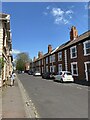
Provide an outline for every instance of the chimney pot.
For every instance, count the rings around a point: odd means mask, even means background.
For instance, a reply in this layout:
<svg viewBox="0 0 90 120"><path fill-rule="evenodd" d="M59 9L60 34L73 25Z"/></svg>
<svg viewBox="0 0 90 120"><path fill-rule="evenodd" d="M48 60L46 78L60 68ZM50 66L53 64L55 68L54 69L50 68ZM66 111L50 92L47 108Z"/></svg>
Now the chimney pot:
<svg viewBox="0 0 90 120"><path fill-rule="evenodd" d="M43 54L43 53L39 51L38 54L38 58L42 58Z"/></svg>
<svg viewBox="0 0 90 120"><path fill-rule="evenodd" d="M78 32L75 26L73 26L71 27L70 36L70 41L71 41L77 38L78 36Z"/></svg>
<svg viewBox="0 0 90 120"><path fill-rule="evenodd" d="M48 53L51 53L52 49L52 46L50 45L48 45Z"/></svg>

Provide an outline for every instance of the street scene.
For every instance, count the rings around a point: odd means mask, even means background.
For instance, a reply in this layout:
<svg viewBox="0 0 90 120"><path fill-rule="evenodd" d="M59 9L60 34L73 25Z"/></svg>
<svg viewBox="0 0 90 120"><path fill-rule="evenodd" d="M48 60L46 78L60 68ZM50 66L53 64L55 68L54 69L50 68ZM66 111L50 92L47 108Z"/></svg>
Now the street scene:
<svg viewBox="0 0 90 120"><path fill-rule="evenodd" d="M6 118L32 118L39 119L43 118L76 119L80 119L86 120L90 118L89 111L90 113L89 106L89 96L90 88L89 90L90 82L90 31L88 22L90 18L90 7L89 2L47 2L1 2L0 4L2 8L0 11L0 119L4 120Z"/></svg>
<svg viewBox="0 0 90 120"><path fill-rule="evenodd" d="M22 74L18 75L19 78L27 92L30 98L31 98L35 105L39 115L40 115L41 118L74 118L87 118L88 116L88 87L81 86L76 84L70 83L67 84L67 83L62 84L62 83L53 82L53 80L49 80L43 79L40 77L29 76L26 74L20 75Z"/></svg>

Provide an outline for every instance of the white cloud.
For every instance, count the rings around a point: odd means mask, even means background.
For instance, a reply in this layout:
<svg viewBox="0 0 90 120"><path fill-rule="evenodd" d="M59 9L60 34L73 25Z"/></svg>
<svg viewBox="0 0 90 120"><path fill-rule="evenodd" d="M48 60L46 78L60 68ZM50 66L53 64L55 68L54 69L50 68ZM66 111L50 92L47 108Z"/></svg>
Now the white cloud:
<svg viewBox="0 0 90 120"><path fill-rule="evenodd" d="M69 14L73 14L73 11L71 10L67 10L66 12L67 16Z"/></svg>
<svg viewBox="0 0 90 120"><path fill-rule="evenodd" d="M64 10L63 12L60 8L53 8L51 12L53 16L62 16L64 14Z"/></svg>
<svg viewBox="0 0 90 120"><path fill-rule="evenodd" d="M63 10L60 8L52 8L51 13L54 18L54 23L57 24L69 24L70 23L70 19L72 19L72 14L75 13L71 10L66 10L68 11Z"/></svg>
<svg viewBox="0 0 90 120"><path fill-rule="evenodd" d="M52 8L51 6L47 6L46 9L46 11L42 13L46 16L51 14L53 17L55 25L56 24L65 24L65 25L70 23L71 18L72 20L72 16L74 13L71 9L65 10L60 9L62 8L56 7ZM74 7L73 5L72 7Z"/></svg>
<svg viewBox="0 0 90 120"><path fill-rule="evenodd" d="M19 50L13 49L12 50L12 54L19 54L21 52Z"/></svg>
<svg viewBox="0 0 90 120"><path fill-rule="evenodd" d="M61 24L59 23L64 19L61 17L57 17L55 20L56 25L57 24Z"/></svg>

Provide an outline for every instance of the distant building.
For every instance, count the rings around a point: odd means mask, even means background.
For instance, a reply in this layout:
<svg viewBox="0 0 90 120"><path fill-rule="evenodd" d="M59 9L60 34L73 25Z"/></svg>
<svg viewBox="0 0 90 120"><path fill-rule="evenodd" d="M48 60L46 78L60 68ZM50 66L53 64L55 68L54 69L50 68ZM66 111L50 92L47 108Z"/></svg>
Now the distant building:
<svg viewBox="0 0 90 120"><path fill-rule="evenodd" d="M90 31L88 31L79 36L78 37L78 32L75 26L73 26L71 27L70 36L70 40L63 44L59 46L55 49L54 48L53 50L51 45L48 45L48 52L45 54L40 56L39 55L37 59L36 57L30 65L32 67L29 69L39 70L42 74L45 71L54 72L56 73L62 70L70 71L74 77L76 81L77 80L85 80L89 81L90 79Z"/></svg>
<svg viewBox="0 0 90 120"><path fill-rule="evenodd" d="M27 62L25 65L25 72L28 72L30 69L30 62Z"/></svg>
<svg viewBox="0 0 90 120"><path fill-rule="evenodd" d="M12 63L13 58L11 53L12 51L12 42L11 37L10 22L10 15L6 14L0 13L0 59L3 59L3 65L0 70L0 88L2 86L4 82L8 79L10 71L12 73L13 68Z"/></svg>

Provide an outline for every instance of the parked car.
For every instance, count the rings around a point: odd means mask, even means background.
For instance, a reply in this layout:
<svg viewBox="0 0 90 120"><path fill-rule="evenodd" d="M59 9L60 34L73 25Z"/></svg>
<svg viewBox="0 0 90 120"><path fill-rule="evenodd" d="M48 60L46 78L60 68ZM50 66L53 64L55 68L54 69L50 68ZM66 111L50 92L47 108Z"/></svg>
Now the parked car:
<svg viewBox="0 0 90 120"><path fill-rule="evenodd" d="M24 71L21 72L24 73Z"/></svg>
<svg viewBox="0 0 90 120"><path fill-rule="evenodd" d="M33 75L33 71L28 71L29 76L30 75Z"/></svg>
<svg viewBox="0 0 90 120"><path fill-rule="evenodd" d="M18 74L21 74L23 72L19 70L18 69Z"/></svg>
<svg viewBox="0 0 90 120"><path fill-rule="evenodd" d="M54 77L54 81L67 82L74 82L74 79L72 75L69 71L62 71L60 72L56 75Z"/></svg>
<svg viewBox="0 0 90 120"><path fill-rule="evenodd" d="M42 78L47 79L53 79L55 74L51 72L45 72L42 74Z"/></svg>
<svg viewBox="0 0 90 120"><path fill-rule="evenodd" d="M32 74L35 76L41 76L41 73L38 71L36 71Z"/></svg>

